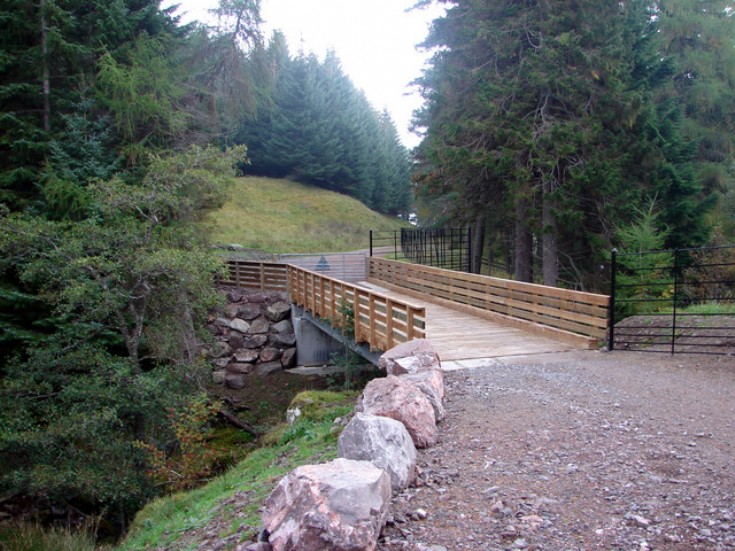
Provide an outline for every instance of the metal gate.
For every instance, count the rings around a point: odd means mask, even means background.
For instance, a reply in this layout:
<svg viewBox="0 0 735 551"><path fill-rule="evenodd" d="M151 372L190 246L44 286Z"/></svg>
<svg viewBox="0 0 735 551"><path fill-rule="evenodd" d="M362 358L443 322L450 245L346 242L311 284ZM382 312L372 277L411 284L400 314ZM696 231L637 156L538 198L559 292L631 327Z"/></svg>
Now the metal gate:
<svg viewBox="0 0 735 551"><path fill-rule="evenodd" d="M735 246L628 253L619 253L613 249L611 267L611 296L609 350L633 350L645 352L716 354L735 355Z"/></svg>
<svg viewBox="0 0 735 551"><path fill-rule="evenodd" d="M471 229L467 227L456 228L420 229L404 228L396 231L370 232L370 256L386 257L393 260L406 260L413 263L458 271L471 272L472 260L472 238Z"/></svg>

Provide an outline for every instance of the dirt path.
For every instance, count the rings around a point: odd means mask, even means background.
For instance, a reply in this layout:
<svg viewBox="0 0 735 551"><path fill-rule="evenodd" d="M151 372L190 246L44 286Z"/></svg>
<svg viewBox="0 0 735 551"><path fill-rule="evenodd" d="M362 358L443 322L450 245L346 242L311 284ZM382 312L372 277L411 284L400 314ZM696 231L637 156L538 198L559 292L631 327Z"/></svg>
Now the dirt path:
<svg viewBox="0 0 735 551"><path fill-rule="evenodd" d="M441 441L435 448L420 453L420 485L406 491L394 499L394 521L386 528L380 549L563 550L641 550L652 549L703 550L735 549L735 364L733 357L673 356L622 352L575 352L488 362L487 366L445 373L448 415L440 427Z"/></svg>

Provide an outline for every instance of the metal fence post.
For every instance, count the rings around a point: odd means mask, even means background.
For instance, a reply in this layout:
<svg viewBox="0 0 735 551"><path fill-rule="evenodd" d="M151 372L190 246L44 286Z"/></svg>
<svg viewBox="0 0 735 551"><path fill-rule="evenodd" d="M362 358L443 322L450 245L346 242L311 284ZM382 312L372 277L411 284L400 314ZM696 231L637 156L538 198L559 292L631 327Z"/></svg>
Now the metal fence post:
<svg viewBox="0 0 735 551"><path fill-rule="evenodd" d="M467 230L467 249L468 253L467 273L473 273L473 262L472 239L472 229L468 225Z"/></svg>
<svg viewBox="0 0 735 551"><path fill-rule="evenodd" d="M679 281L678 280L678 258L679 250L674 248L673 255L674 286L673 299L672 330L671 345L671 355L675 354L677 315L677 301Z"/></svg>
<svg viewBox="0 0 735 551"><path fill-rule="evenodd" d="M611 252L611 262L610 269L611 273L610 286L609 320L609 334L608 347L609 351L614 351L615 325L615 307L616 283L617 261L617 257L618 251L614 247Z"/></svg>
<svg viewBox="0 0 735 551"><path fill-rule="evenodd" d="M373 230L370 230L369 233L369 256L372 257L373 255Z"/></svg>

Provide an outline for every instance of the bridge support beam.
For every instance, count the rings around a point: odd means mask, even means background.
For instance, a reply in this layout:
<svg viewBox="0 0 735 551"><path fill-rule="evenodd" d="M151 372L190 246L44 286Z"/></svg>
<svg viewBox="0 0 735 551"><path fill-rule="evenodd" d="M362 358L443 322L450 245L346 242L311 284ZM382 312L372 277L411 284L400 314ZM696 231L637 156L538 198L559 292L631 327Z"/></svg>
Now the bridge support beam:
<svg viewBox="0 0 735 551"><path fill-rule="evenodd" d="M381 353L370 351L369 346L355 343L353 339L349 338L333 327L303 308L292 304L292 319L297 342L297 363L302 366L323 365L331 362L333 355L343 353L345 347L359 355L376 367Z"/></svg>

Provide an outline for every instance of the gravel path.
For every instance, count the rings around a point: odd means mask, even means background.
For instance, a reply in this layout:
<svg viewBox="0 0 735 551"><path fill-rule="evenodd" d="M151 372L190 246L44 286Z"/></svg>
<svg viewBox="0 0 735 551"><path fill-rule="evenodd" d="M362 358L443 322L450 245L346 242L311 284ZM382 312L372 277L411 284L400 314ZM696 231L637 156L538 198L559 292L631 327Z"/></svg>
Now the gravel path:
<svg viewBox="0 0 735 551"><path fill-rule="evenodd" d="M380 550L602 550L735 550L735 359L728 357L675 356L620 352L572 352L488 362L482 367L445 373L447 417L440 426L441 437L438 446L420 453L421 474L416 485L394 498L393 517L382 537Z"/></svg>

